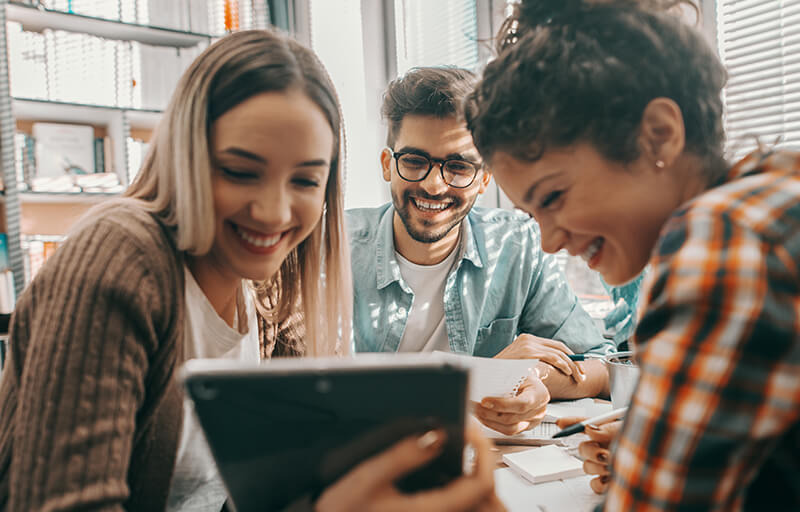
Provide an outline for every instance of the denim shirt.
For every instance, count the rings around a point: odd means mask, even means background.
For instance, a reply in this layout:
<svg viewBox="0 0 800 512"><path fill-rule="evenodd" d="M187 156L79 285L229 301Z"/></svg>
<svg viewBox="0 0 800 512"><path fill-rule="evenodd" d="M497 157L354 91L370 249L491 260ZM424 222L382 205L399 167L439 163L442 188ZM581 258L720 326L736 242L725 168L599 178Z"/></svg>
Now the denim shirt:
<svg viewBox="0 0 800 512"><path fill-rule="evenodd" d="M607 353L614 350L613 341L604 339L569 287L554 258L541 250L539 228L535 221L522 214L506 210L474 207L462 222L460 255L447 277L444 294L445 321L450 347L453 352L486 357L493 357L522 333L563 341L575 352ZM346 216L351 252L354 287L353 338L356 352L393 352L398 350L414 298L413 292L403 280L395 253L393 230L394 209L390 203L377 208L348 210Z"/></svg>

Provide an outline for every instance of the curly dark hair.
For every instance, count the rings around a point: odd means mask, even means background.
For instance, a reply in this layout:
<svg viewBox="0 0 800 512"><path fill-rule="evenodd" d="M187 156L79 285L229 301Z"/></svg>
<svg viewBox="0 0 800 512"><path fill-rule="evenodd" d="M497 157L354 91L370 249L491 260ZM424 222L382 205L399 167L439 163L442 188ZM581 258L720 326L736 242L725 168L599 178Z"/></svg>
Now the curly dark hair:
<svg viewBox="0 0 800 512"><path fill-rule="evenodd" d="M477 82L477 76L469 70L452 66L442 66L440 67L416 67L390 82L384 94L381 112L383 117L388 123L387 145L393 148L403 119L407 115L427 115L441 118L450 116L454 116L459 119L464 119L466 99L473 90Z"/></svg>
<svg viewBox="0 0 800 512"><path fill-rule="evenodd" d="M626 163L637 159L640 151L637 138L644 109L654 98L669 97L680 107L685 123L686 150L702 158L710 181L717 180L725 171L721 92L726 80L726 74L715 53L700 34L673 15L653 7L657 4L674 5L681 2L650 0L594 0L523 0L516 17L507 21L496 40L507 47L487 67L481 81L471 96L466 116L476 147L488 161L496 151L506 152L521 160L536 161L547 149L560 148L581 142L590 143L608 159Z"/></svg>

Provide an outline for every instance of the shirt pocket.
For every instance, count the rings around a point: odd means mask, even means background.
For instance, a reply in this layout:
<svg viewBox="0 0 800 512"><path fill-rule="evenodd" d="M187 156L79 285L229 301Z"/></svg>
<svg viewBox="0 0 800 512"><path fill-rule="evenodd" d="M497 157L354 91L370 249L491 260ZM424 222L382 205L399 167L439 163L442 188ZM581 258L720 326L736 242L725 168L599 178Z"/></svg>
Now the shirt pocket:
<svg viewBox="0 0 800 512"><path fill-rule="evenodd" d="M474 354L485 357L492 357L515 340L519 316L516 317L495 319L486 326L478 329Z"/></svg>

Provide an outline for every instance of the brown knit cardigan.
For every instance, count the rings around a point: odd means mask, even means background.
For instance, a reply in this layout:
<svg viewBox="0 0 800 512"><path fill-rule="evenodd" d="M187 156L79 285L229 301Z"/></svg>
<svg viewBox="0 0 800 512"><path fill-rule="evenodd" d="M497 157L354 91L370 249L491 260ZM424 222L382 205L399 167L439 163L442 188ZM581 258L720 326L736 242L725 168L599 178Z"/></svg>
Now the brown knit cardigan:
<svg viewBox="0 0 800 512"><path fill-rule="evenodd" d="M154 216L133 205L116 203L94 209L92 220L83 224L48 261L19 299L10 327L10 352L0 384L0 511L111 510L163 511L174 466L182 420L182 392L174 376L182 358L185 306L183 255L176 247L172 230ZM278 325L259 318L262 356L298 354L302 337L301 318L297 316Z"/></svg>

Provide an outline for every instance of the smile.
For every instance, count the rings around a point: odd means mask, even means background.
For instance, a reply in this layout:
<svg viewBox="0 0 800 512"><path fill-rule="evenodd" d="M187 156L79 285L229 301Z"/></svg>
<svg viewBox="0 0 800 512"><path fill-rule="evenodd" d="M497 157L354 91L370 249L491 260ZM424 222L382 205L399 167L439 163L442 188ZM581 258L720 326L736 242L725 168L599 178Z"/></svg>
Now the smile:
<svg viewBox="0 0 800 512"><path fill-rule="evenodd" d="M453 202L451 201L435 201L419 199L411 197L411 201L419 210L429 212L437 212L442 211L452 206Z"/></svg>
<svg viewBox="0 0 800 512"><path fill-rule="evenodd" d="M604 244L603 238L597 238L584 250L581 256L589 265L591 267L597 263L598 255Z"/></svg>
<svg viewBox="0 0 800 512"><path fill-rule="evenodd" d="M278 244L286 231L272 234L266 234L244 228L235 224L233 226L235 232L243 241L252 246L259 249L268 249L273 247Z"/></svg>

